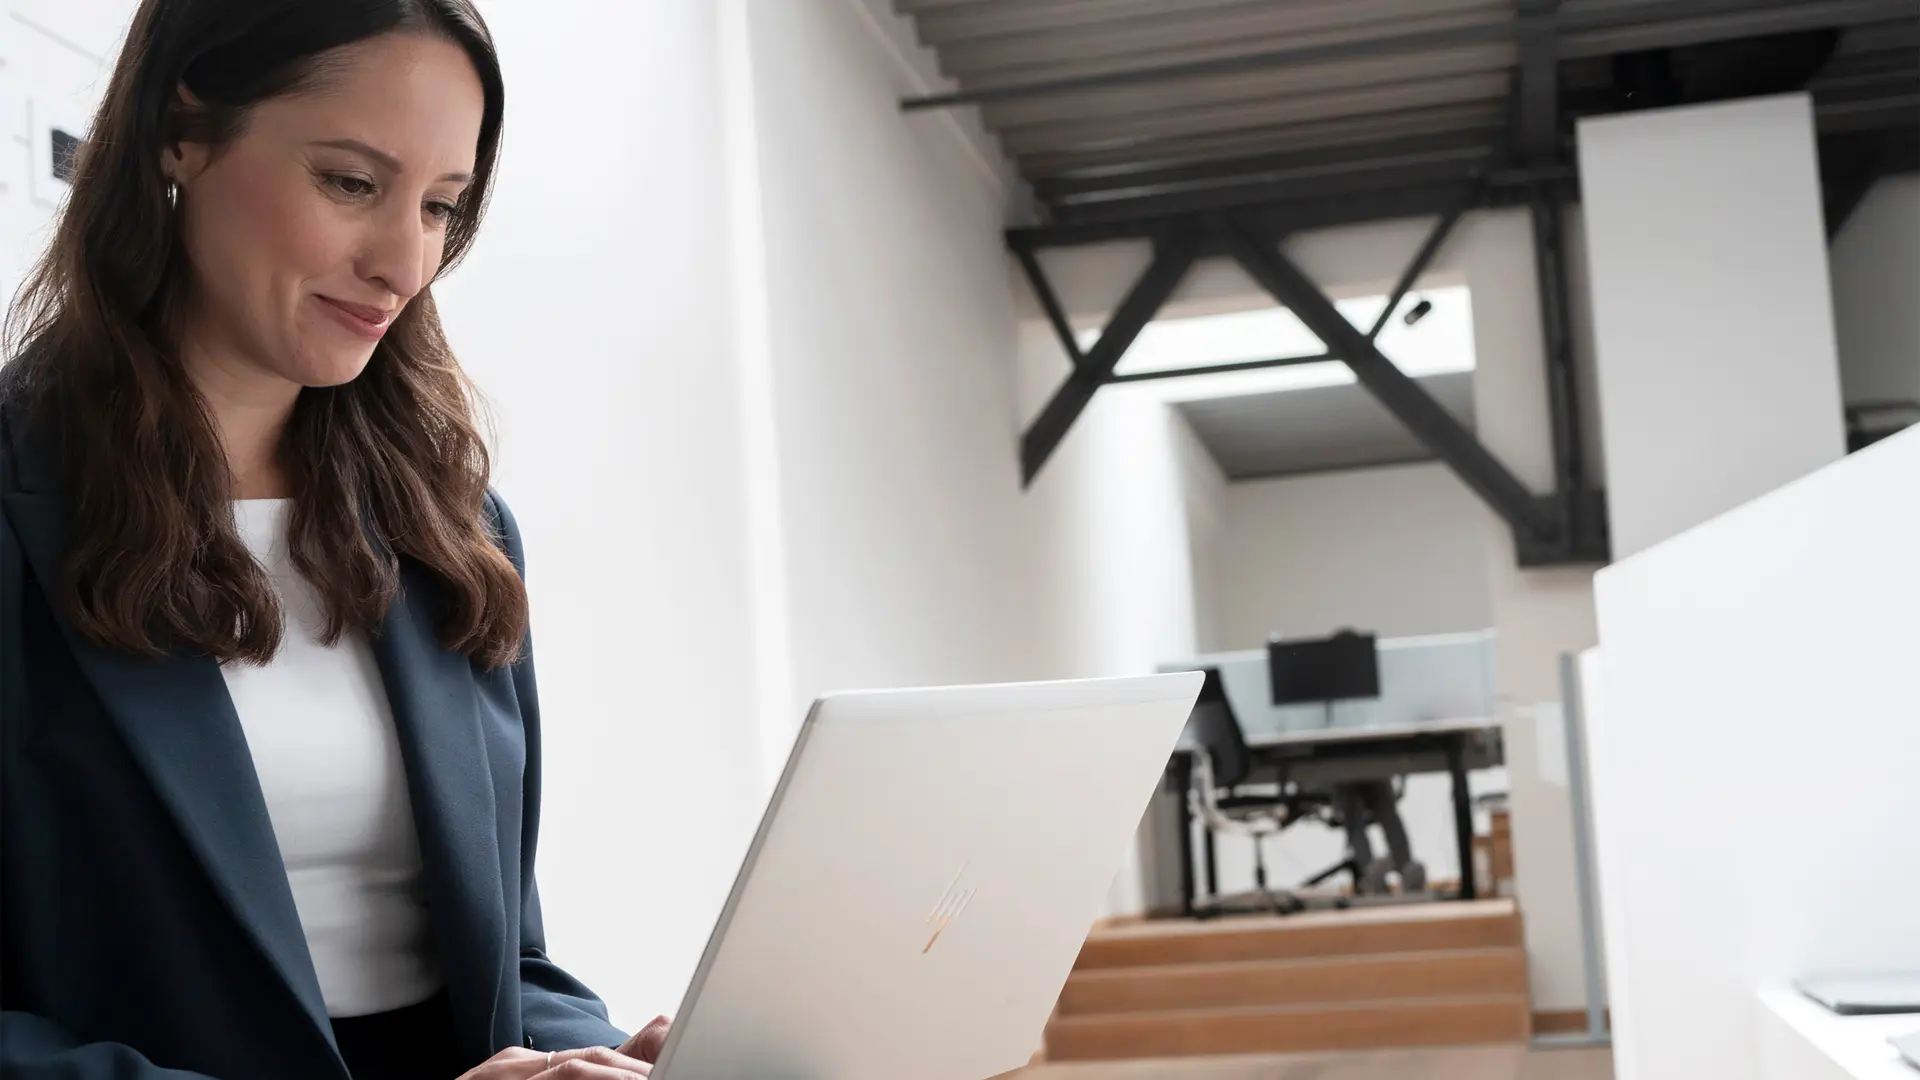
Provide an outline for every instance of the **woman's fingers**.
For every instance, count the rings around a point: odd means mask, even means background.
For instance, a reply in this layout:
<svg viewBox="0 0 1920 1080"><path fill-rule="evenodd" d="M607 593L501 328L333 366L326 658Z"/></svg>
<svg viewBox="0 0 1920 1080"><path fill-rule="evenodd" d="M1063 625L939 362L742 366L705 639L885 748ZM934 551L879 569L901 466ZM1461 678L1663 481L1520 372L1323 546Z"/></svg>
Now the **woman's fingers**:
<svg viewBox="0 0 1920 1080"><path fill-rule="evenodd" d="M516 1047L500 1051L483 1063L462 1076L459 1080L528 1080L547 1068L548 1056L545 1052Z"/></svg>
<svg viewBox="0 0 1920 1080"><path fill-rule="evenodd" d="M651 1068L649 1064L603 1046L550 1053L520 1048L506 1049L465 1075L461 1080L628 1080L649 1076Z"/></svg>
<svg viewBox="0 0 1920 1080"><path fill-rule="evenodd" d="M671 1019L661 1016L650 1022L625 1043L621 1048L622 1053L649 1063L657 1061L663 1049L671 1027Z"/></svg>
<svg viewBox="0 0 1920 1080"><path fill-rule="evenodd" d="M631 1080L635 1077L650 1076L651 1064L603 1046L553 1053L551 1068L534 1074L537 1080Z"/></svg>

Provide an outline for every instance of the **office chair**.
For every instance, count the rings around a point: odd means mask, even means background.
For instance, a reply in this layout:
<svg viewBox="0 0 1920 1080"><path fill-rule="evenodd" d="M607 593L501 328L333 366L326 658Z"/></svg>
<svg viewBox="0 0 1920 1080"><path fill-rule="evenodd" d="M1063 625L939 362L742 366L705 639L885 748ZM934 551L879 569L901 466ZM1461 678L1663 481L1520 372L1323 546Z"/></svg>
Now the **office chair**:
<svg viewBox="0 0 1920 1080"><path fill-rule="evenodd" d="M1211 831L1248 836L1254 844L1256 889L1262 908L1282 915L1305 909L1304 904L1291 893L1270 890L1262 841L1285 830L1295 819L1299 808L1280 782L1253 786L1247 784L1254 770L1254 760L1216 667L1204 669L1204 682L1186 731L1198 752L1194 753L1193 782L1187 795L1193 813ZM1195 910L1204 917L1239 909L1234 897L1211 897Z"/></svg>

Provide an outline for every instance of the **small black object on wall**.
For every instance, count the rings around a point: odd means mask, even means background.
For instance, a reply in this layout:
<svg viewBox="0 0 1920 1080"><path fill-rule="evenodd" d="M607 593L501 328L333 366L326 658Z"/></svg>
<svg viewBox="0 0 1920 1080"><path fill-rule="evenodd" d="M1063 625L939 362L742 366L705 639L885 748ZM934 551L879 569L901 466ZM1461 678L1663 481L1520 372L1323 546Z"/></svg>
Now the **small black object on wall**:
<svg viewBox="0 0 1920 1080"><path fill-rule="evenodd" d="M79 137L59 128L53 128L51 132L52 157L52 167L54 178L67 183L71 183L75 175L81 142Z"/></svg>

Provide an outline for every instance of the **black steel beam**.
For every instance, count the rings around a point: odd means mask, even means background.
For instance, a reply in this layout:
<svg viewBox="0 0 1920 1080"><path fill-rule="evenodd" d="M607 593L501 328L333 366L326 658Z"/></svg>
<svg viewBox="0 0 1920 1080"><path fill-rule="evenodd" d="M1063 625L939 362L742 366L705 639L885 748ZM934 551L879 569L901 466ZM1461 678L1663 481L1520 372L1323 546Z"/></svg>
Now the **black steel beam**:
<svg viewBox="0 0 1920 1080"><path fill-rule="evenodd" d="M1516 73L1514 150L1516 159L1525 164L1555 161L1558 157L1560 115L1558 25L1559 0L1521 0L1519 11L1522 17L1518 41L1518 64Z"/></svg>
<svg viewBox="0 0 1920 1080"><path fill-rule="evenodd" d="M1431 464L1436 460L1431 453L1423 452L1416 455L1296 468L1247 470L1227 474L1227 479L1233 483L1294 478L1380 470L1415 465Z"/></svg>
<svg viewBox="0 0 1920 1080"><path fill-rule="evenodd" d="M1399 218L1450 214L1474 174L1464 172L1440 182L1410 184L1375 190L1351 190L1303 198L1269 197L1235 210L1236 216L1276 231L1288 232ZM1046 225L1008 229L1006 239L1014 249L1065 247L1149 238L1168 229L1187 227L1199 217L1191 212L1170 212L1156 206L1128 207L1134 213L1092 220L1065 220ZM1560 199L1571 201L1577 197L1577 175L1571 167L1557 166L1535 170L1494 170L1483 175L1476 208L1523 205L1533 185L1546 182ZM1208 255L1219 245L1205 239Z"/></svg>
<svg viewBox="0 0 1920 1080"><path fill-rule="evenodd" d="M1416 134L1313 149L1221 157L1163 167L1136 169L1110 169L1094 174L1039 176L1032 185L1037 198L1051 206L1140 198L1258 182L1276 184L1372 174L1394 176L1400 166L1431 161L1438 155L1484 156L1498 131L1498 124L1481 123L1468 128L1438 129Z"/></svg>
<svg viewBox="0 0 1920 1080"><path fill-rule="evenodd" d="M1482 185L1477 180L1466 188L1464 195L1457 204L1437 221L1413 259L1404 270L1381 312L1367 334L1368 341L1376 340L1400 304L1442 246L1461 216L1470 208L1479 204L1483 196Z"/></svg>
<svg viewBox="0 0 1920 1080"><path fill-rule="evenodd" d="M1631 19L1588 18L1603 12L1565 12L1562 23L1561 53L1569 59L1626 53L1813 30L1845 28L1913 18L1915 14L1913 0L1698 0L1650 5L1658 10L1645 12Z"/></svg>
<svg viewBox="0 0 1920 1080"><path fill-rule="evenodd" d="M1030 484L1098 390L1111 377L1116 366L1139 333L1157 313L1189 269L1199 248L1192 230L1175 230L1156 237L1153 259L1111 317L1097 340L1024 434L1021 453L1024 482Z"/></svg>
<svg viewBox="0 0 1920 1080"><path fill-rule="evenodd" d="M1172 369L1155 370L1112 375L1107 381L1116 384L1249 371L1338 361L1338 357L1328 353L1254 360Z"/></svg>
<svg viewBox="0 0 1920 1080"><path fill-rule="evenodd" d="M1537 192L1530 205L1540 311L1547 375L1548 398L1556 493L1566 497L1559 501L1560 534L1569 538L1581 535L1581 506L1572 496L1586 486L1584 454L1568 297L1562 207L1543 192Z"/></svg>
<svg viewBox="0 0 1920 1080"><path fill-rule="evenodd" d="M1920 117L1920 86L1900 91L1868 95L1814 92L1815 127L1821 134L1878 131L1904 132L1913 130L1916 117Z"/></svg>
<svg viewBox="0 0 1920 1080"><path fill-rule="evenodd" d="M1635 0L1562 13L1559 18L1566 56L1586 56L1805 29L1859 25L1912 17L1911 0L1803 0L1767 3L1762 0ZM1268 50L1234 56L1118 70L1089 75L966 89L903 99L902 110L911 111L984 104L1345 59L1513 41L1520 36L1527 20L1523 18Z"/></svg>
<svg viewBox="0 0 1920 1080"><path fill-rule="evenodd" d="M1039 264L1036 251L1029 247L1015 247L1015 253L1035 294L1067 355L1076 369L1084 363L1084 357L1067 316L1044 270Z"/></svg>
<svg viewBox="0 0 1920 1080"><path fill-rule="evenodd" d="M1143 184L1062 196L1048 203L1058 221L1084 221L1139 215L1145 207L1156 213L1196 213L1225 210L1265 202L1296 202L1321 197L1362 195L1371 190L1404 186L1449 186L1489 172L1496 156L1490 141L1473 144L1435 145L1427 148L1381 154L1375 149L1359 156L1350 153L1294 167L1170 184Z"/></svg>
<svg viewBox="0 0 1920 1080"><path fill-rule="evenodd" d="M1251 277L1294 315L1352 369L1358 381L1425 445L1450 466L1472 490L1507 521L1523 545L1555 539L1559 534L1556 522L1533 494L1437 401L1381 353L1374 342L1352 325L1325 294L1280 251L1275 241L1240 222L1224 222L1221 228L1231 255Z"/></svg>
<svg viewBox="0 0 1920 1080"><path fill-rule="evenodd" d="M1423 197L1420 210L1375 216L1410 216L1447 212L1461 186L1480 178L1490 189L1525 188L1540 180L1574 180L1572 167L1550 163L1534 168L1507 168L1492 138L1484 146L1354 160L1350 167L1326 167L1285 176L1245 176L1236 180L1167 190L1161 193L1133 193L1126 199L1080 199L1051 204L1053 222L1064 225L1174 217L1269 207L1277 214L1293 207L1296 216L1317 206L1333 208L1335 224L1355 220L1343 208L1366 205L1371 200ZM1523 192L1510 202L1525 201Z"/></svg>

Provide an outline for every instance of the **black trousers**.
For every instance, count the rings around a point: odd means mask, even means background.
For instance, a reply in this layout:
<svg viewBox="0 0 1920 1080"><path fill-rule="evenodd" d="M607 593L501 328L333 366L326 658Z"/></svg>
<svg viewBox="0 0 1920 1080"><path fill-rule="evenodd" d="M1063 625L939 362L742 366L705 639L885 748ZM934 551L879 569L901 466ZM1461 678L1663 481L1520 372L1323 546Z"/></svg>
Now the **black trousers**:
<svg viewBox="0 0 1920 1080"><path fill-rule="evenodd" d="M449 1008L443 992L419 1004L387 1012L351 1018L335 1018L332 1023L336 1039L354 1080L457 1080L460 1075L479 1062L462 1063L456 1050Z"/></svg>

